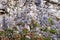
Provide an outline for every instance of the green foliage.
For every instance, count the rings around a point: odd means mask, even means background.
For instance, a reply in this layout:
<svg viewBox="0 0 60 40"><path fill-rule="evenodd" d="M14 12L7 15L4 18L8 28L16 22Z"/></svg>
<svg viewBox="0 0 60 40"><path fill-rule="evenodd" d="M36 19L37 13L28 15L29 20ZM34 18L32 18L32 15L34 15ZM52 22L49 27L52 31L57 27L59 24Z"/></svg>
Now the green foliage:
<svg viewBox="0 0 60 40"><path fill-rule="evenodd" d="M60 30L58 30L59 35L60 34Z"/></svg>
<svg viewBox="0 0 60 40"><path fill-rule="evenodd" d="M13 30L8 28L8 29L5 30L5 32L10 33L12 33L13 35L14 31Z"/></svg>
<svg viewBox="0 0 60 40"><path fill-rule="evenodd" d="M19 25L17 26L24 25L24 23L22 22L20 22L16 24Z"/></svg>
<svg viewBox="0 0 60 40"><path fill-rule="evenodd" d="M17 40L21 40L20 36L18 39L17 37Z"/></svg>
<svg viewBox="0 0 60 40"><path fill-rule="evenodd" d="M54 25L54 24L51 18L48 18L48 22L52 25Z"/></svg>
<svg viewBox="0 0 60 40"><path fill-rule="evenodd" d="M29 38L25 38L25 40L31 40Z"/></svg>
<svg viewBox="0 0 60 40"><path fill-rule="evenodd" d="M4 32L4 36L11 39L12 40L13 40L13 35L14 31L13 30L8 28L8 30L7 28Z"/></svg>
<svg viewBox="0 0 60 40"><path fill-rule="evenodd" d="M33 19L31 19L31 23L29 25L31 30L32 29L33 29L40 26L38 23L39 22L37 22Z"/></svg>
<svg viewBox="0 0 60 40"><path fill-rule="evenodd" d="M49 30L50 33L55 34L57 32L53 29Z"/></svg>
<svg viewBox="0 0 60 40"><path fill-rule="evenodd" d="M27 34L28 30L26 29L24 29L22 30L23 34Z"/></svg>
<svg viewBox="0 0 60 40"><path fill-rule="evenodd" d="M40 30L45 32L49 31L50 33L55 34L57 32L53 29L48 30L47 26L46 28L42 28L41 26Z"/></svg>
<svg viewBox="0 0 60 40"><path fill-rule="evenodd" d="M2 31L0 31L0 36L2 36L4 32Z"/></svg>
<svg viewBox="0 0 60 40"><path fill-rule="evenodd" d="M43 40L51 40L51 38L49 37L43 37Z"/></svg>
<svg viewBox="0 0 60 40"><path fill-rule="evenodd" d="M47 32L48 31L47 27L42 31L46 31Z"/></svg>
<svg viewBox="0 0 60 40"><path fill-rule="evenodd" d="M42 28L41 26L40 30L43 31L47 32L48 30L46 26L46 28Z"/></svg>
<svg viewBox="0 0 60 40"><path fill-rule="evenodd" d="M22 33L21 38L20 37L17 38L17 40L40 40L38 38L35 38L36 36L39 36L39 35L37 35L36 34L34 35L34 34L29 33L30 31L28 31L28 29L24 28L22 29L22 32L20 32L20 34ZM4 32L0 32L0 35L4 34L5 37L10 38L11 40L13 40L14 37L13 36L14 33L17 33L13 31L18 31L18 29L15 27L13 29L9 29L10 28L6 29ZM31 23L29 25L31 30L32 29L32 33L36 33L36 31L33 29L40 26L38 23L39 23L34 20L32 18ZM45 28L41 27L40 30L47 33L50 33L50 34L52 33L52 34L55 34L57 32L54 29L48 29L46 26ZM48 20L50 24L53 25L54 24L51 18L48 18ZM51 40L51 38L50 37L42 37L43 38L43 40ZM18 26L22 25L22 26L24 26L24 23L23 22L20 22L17 24ZM26 35L28 35L32 39L26 38ZM60 33L60 30L58 31ZM51 36L48 34L48 35ZM22 35L24 35L22 36ZM43 35L43 34L42 34ZM36 35L36 36L35 35Z"/></svg>
<svg viewBox="0 0 60 40"><path fill-rule="evenodd" d="M17 40L21 40L21 38L22 37L18 36Z"/></svg>
<svg viewBox="0 0 60 40"><path fill-rule="evenodd" d="M38 22L36 22L32 25L35 27L39 27L39 26Z"/></svg>

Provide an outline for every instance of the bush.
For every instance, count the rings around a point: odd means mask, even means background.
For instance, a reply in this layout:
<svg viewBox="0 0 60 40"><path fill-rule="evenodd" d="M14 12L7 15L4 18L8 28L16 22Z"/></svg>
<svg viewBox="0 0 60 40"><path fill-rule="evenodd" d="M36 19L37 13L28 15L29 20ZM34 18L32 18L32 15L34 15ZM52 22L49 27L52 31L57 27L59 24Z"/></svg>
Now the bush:
<svg viewBox="0 0 60 40"><path fill-rule="evenodd" d="M57 32L53 29L49 30L50 33L55 34Z"/></svg>

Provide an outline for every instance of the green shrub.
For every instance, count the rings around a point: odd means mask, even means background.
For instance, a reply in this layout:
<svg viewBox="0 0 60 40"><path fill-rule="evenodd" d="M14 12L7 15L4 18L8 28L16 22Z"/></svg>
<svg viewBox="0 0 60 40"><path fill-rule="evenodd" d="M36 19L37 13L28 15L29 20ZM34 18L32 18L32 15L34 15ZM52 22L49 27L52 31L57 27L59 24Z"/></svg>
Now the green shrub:
<svg viewBox="0 0 60 40"><path fill-rule="evenodd" d="M53 29L49 30L50 33L55 34L57 32Z"/></svg>
<svg viewBox="0 0 60 40"><path fill-rule="evenodd" d="M48 22L52 25L54 25L54 23L51 18L48 18Z"/></svg>

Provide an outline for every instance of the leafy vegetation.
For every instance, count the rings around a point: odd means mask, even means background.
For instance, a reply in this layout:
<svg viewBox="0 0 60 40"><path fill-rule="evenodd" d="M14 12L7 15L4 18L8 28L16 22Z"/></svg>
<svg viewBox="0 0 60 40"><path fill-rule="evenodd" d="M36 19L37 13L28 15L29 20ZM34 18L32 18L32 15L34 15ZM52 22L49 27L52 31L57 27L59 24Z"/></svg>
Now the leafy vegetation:
<svg viewBox="0 0 60 40"><path fill-rule="evenodd" d="M49 37L43 37L43 40L51 40L51 38Z"/></svg>
<svg viewBox="0 0 60 40"><path fill-rule="evenodd" d="M52 26L54 23L51 18L48 18L48 21Z"/></svg>
<svg viewBox="0 0 60 40"><path fill-rule="evenodd" d="M55 34L57 32L53 29L49 30L50 33Z"/></svg>

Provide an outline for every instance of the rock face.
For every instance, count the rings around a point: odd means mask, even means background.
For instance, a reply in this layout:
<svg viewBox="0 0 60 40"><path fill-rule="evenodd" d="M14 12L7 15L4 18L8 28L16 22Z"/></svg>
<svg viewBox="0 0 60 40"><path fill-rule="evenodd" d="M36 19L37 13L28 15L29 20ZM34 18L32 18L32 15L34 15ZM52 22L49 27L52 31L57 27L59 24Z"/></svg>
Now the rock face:
<svg viewBox="0 0 60 40"><path fill-rule="evenodd" d="M37 5L38 7L41 3L41 0L35 0L36 7Z"/></svg>
<svg viewBox="0 0 60 40"><path fill-rule="evenodd" d="M38 24L42 27L44 27L44 28L48 26L51 27L53 29L59 30L60 29L60 3L59 0L30 0L28 1L28 0L18 0L16 1L16 0L10 0L8 1L8 4L6 0L2 0L2 1L0 0L1 2L0 2L0 9L6 9L9 14L6 14L6 15L4 13L5 19L2 18L3 17L3 15L1 15L1 20L0 21L1 23L0 24L3 24L4 27L7 28L7 25L10 27L13 27L13 26L19 26L19 27L17 27L20 32L20 29L19 28L21 27L21 30L22 28L27 28L27 26L25 26L31 23L31 19L34 19L34 21L38 22ZM24 25L23 26L19 25L20 22L23 22L21 24L23 23ZM29 29L30 32L30 29ZM8 15L6 16L6 15ZM4 20L2 21L2 20ZM5 22L7 22L5 23ZM6 25L6 24L8 24ZM27 24L25 25L25 24ZM7 4L6 3L7 3ZM51 19L50 18L51 18ZM51 22L51 23L50 23Z"/></svg>
<svg viewBox="0 0 60 40"><path fill-rule="evenodd" d="M55 2L59 2L59 0L49 0Z"/></svg>
<svg viewBox="0 0 60 40"><path fill-rule="evenodd" d="M0 0L0 9L4 9L6 6L7 0Z"/></svg>
<svg viewBox="0 0 60 40"><path fill-rule="evenodd" d="M56 27L57 24L56 23L58 23L59 24L59 22L60 20L58 21L55 20L56 19L56 17L59 19L60 19L60 14L59 13L60 13L60 7L57 5L56 4L52 4L51 2L49 2L47 0L29 0L28 2L27 0L18 0L18 1L10 0L10 2L8 2L8 5L5 4L7 3L7 0L3 0L0 2L0 6L3 8L0 8L0 9L4 9L4 8L7 9L7 11L10 14L10 17L6 18L9 19L9 18L12 17L12 19L10 19L11 20L11 24L14 21L15 22L14 20L16 18L16 21L18 23L19 21L21 21L25 23L26 22L27 23L31 21L30 18L32 18L38 22L41 26L46 26L46 25L44 25L46 23L47 24L49 25L49 23L48 20L47 20L48 18L52 18L53 21L53 20ZM53 1L53 2L59 2L59 0L49 0L49 1ZM6 21L7 22L7 25L9 23L10 24L9 20ZM58 28L60 25L58 25ZM42 22L44 21L45 23ZM15 3L17 3L16 5ZM4 7L7 7L7 8ZM53 18L55 18L53 19ZM9 6L8 6L9 5ZM8 21L8 22L7 21ZM14 24L14 23L13 23Z"/></svg>
<svg viewBox="0 0 60 40"><path fill-rule="evenodd" d="M3 16L3 20L1 21L3 21L3 25L2 27L5 31L8 27L7 24L5 20L5 16Z"/></svg>

